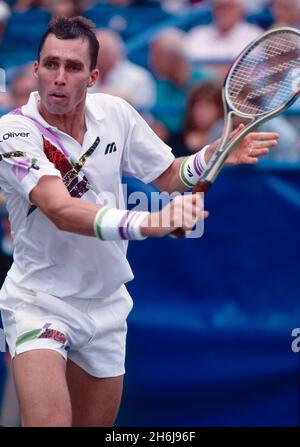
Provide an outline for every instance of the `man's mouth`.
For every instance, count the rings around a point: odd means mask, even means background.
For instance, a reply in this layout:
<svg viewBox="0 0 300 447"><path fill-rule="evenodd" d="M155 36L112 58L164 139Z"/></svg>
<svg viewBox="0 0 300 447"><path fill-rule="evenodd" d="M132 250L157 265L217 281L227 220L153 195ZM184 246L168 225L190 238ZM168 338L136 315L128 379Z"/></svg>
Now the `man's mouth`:
<svg viewBox="0 0 300 447"><path fill-rule="evenodd" d="M62 93L58 92L54 92L56 93L52 93L50 96L59 98L63 98L67 96L66 95Z"/></svg>

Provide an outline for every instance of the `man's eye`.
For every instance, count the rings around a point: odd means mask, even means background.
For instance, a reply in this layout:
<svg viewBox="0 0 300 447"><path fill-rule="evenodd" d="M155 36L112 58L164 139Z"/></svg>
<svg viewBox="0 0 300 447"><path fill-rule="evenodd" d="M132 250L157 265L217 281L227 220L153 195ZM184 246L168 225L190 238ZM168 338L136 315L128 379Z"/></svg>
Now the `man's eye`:
<svg viewBox="0 0 300 447"><path fill-rule="evenodd" d="M76 65L71 65L67 68L71 71L79 71L80 69L80 67Z"/></svg>
<svg viewBox="0 0 300 447"><path fill-rule="evenodd" d="M44 64L46 68L53 68L57 65L55 64L57 63L49 61Z"/></svg>

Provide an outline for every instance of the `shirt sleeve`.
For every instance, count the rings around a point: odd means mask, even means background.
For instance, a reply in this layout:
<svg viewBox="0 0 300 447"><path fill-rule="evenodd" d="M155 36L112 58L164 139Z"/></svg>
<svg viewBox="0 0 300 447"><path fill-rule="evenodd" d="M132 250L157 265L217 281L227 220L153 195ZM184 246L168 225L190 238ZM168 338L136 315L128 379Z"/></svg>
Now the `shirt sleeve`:
<svg viewBox="0 0 300 447"><path fill-rule="evenodd" d="M145 183L150 183L159 177L173 162L175 158L170 147L163 142L152 130L141 116L125 101L120 99L127 126L127 136L124 149L122 168L124 172L133 176L141 180Z"/></svg>
<svg viewBox="0 0 300 447"><path fill-rule="evenodd" d="M53 175L61 178L61 174L47 158L43 151L43 139L39 132L34 126L34 124L29 123L27 118L11 116L8 115L0 119L0 184L5 184L14 189L29 201L29 195L32 190L37 184L40 178L44 175Z"/></svg>

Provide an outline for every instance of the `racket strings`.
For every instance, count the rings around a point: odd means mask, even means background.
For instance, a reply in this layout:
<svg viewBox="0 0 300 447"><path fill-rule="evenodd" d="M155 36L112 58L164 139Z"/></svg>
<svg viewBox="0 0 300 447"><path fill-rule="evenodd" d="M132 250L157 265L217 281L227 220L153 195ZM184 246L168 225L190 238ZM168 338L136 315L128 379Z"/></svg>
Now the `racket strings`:
<svg viewBox="0 0 300 447"><path fill-rule="evenodd" d="M300 36L284 31L286 32L274 33L257 43L246 52L237 63L232 72L228 81L228 94L230 101L236 110L246 114L253 115L271 112L287 102L295 93L300 86Z"/></svg>

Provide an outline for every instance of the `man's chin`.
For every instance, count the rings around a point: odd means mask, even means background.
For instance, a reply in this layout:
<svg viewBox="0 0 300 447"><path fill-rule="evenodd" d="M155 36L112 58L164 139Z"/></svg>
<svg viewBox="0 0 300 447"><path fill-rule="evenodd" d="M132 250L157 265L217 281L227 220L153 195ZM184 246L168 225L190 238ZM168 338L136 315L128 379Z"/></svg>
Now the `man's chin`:
<svg viewBox="0 0 300 447"><path fill-rule="evenodd" d="M52 114L61 115L66 114L70 112L69 107L68 107L64 104L58 104L48 103L46 106L48 112Z"/></svg>

